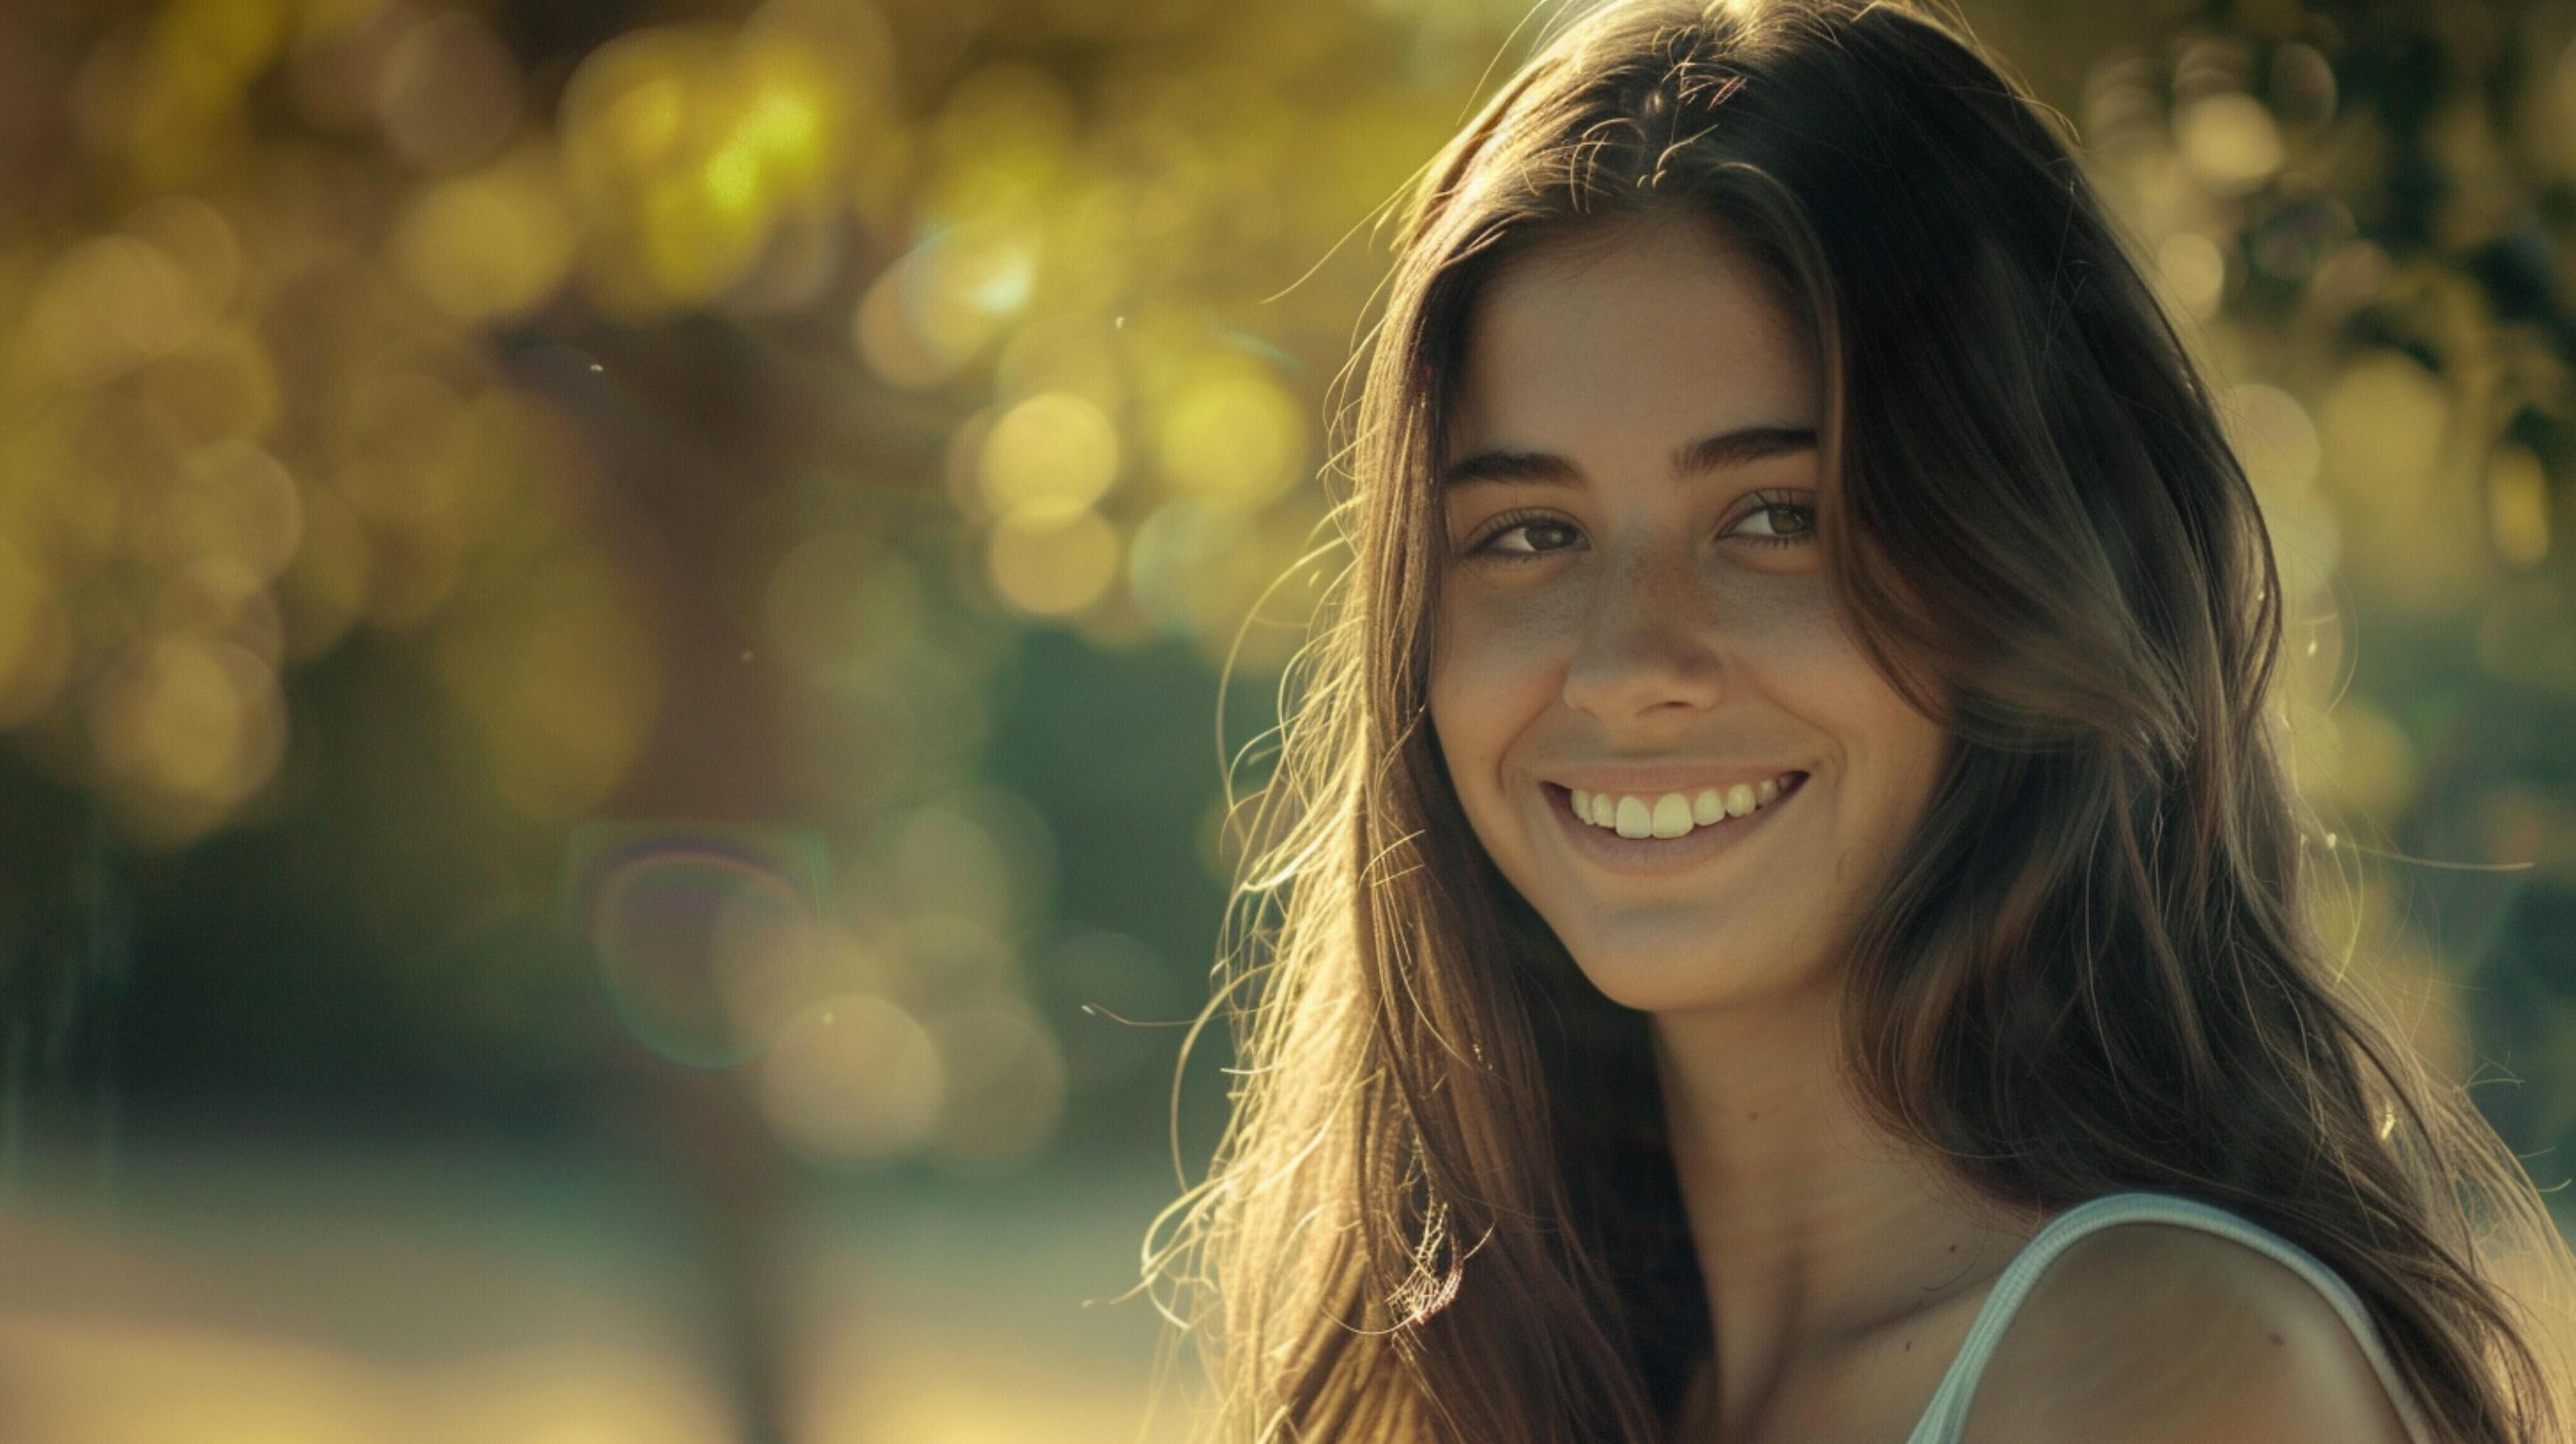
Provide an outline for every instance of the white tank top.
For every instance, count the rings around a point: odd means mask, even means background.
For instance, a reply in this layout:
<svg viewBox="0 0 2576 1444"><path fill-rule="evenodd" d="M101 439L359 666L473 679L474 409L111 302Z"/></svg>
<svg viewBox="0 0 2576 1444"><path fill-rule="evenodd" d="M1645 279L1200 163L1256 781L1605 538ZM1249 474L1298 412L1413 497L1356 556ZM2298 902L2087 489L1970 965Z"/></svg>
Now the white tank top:
<svg viewBox="0 0 2576 1444"><path fill-rule="evenodd" d="M2048 1264L2082 1235L2113 1224L2146 1221L2195 1227L2251 1246L2301 1274L2324 1295L2355 1335L2416 1444L2432 1444L2432 1432L2400 1378L2358 1296L2338 1274L2296 1244L2225 1209L2194 1199L2154 1192L2123 1192L2095 1198L2064 1211L2044 1226L1998 1277L1908 1444L1958 1444L1968 1414L1971 1397L2006 1328Z"/></svg>

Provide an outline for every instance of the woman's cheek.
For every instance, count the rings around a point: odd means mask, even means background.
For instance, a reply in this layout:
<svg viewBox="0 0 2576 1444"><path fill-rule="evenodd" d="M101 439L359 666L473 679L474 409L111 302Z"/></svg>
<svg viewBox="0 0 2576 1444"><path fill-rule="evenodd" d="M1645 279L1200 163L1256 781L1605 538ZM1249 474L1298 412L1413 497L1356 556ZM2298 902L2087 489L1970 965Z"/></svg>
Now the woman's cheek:
<svg viewBox="0 0 2576 1444"><path fill-rule="evenodd" d="M1843 633L1830 599L1820 585L1804 585L1805 578L1777 578L1774 585L1747 588L1737 597L1730 629L1740 640L1780 653L1817 658L1853 650Z"/></svg>
<svg viewBox="0 0 2576 1444"><path fill-rule="evenodd" d="M1579 605L1570 602L1563 587L1502 587L1471 582L1453 586L1445 607L1440 639L1450 654L1482 671L1499 660L1517 657L1533 661L1543 656L1546 646L1561 636L1569 618L1579 617Z"/></svg>

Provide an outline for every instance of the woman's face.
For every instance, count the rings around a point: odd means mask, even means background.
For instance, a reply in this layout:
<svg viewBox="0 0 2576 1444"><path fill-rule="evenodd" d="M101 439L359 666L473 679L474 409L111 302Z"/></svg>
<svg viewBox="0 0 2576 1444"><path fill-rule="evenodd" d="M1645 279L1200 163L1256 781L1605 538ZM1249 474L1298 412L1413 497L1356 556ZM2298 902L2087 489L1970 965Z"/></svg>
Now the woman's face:
<svg viewBox="0 0 2576 1444"><path fill-rule="evenodd" d="M1447 534L1431 683L1431 716L1451 780L1480 841L1604 995L1654 1012L1728 1005L1830 983L1842 943L1935 789L1947 738L1870 667L1831 604L1815 536L1821 383L1792 323L1750 266L1707 229L1657 221L1610 235L1551 240L1498 269L1476 303L1438 495Z"/></svg>

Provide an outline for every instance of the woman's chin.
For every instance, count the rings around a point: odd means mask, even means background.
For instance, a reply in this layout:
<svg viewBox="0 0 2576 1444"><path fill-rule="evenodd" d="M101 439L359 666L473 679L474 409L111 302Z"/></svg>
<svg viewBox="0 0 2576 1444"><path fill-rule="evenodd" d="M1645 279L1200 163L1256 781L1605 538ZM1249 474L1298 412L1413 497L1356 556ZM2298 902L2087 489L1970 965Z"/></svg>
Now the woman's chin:
<svg viewBox="0 0 2576 1444"><path fill-rule="evenodd" d="M1642 1012L1688 1012L1753 1002L1769 991L1759 978L1723 964L1705 951L1624 950L1585 962L1578 953L1578 967L1596 990L1615 1004Z"/></svg>

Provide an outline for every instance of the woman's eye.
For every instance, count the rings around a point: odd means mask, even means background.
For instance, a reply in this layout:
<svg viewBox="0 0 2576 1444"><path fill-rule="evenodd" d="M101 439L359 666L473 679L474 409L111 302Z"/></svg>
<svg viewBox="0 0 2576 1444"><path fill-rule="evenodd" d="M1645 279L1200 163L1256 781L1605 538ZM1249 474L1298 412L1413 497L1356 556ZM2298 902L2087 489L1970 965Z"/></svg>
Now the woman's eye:
<svg viewBox="0 0 2576 1444"><path fill-rule="evenodd" d="M1571 527L1564 523L1547 520L1513 522L1490 532L1479 550L1493 554L1520 556L1538 555L1570 545ZM1521 539L1518 545L1508 544L1515 538ZM1560 538L1551 544L1550 537Z"/></svg>
<svg viewBox="0 0 2576 1444"><path fill-rule="evenodd" d="M1575 525L1551 517L1514 514L1499 519L1482 534L1482 539L1467 548L1470 555L1513 560L1532 560L1574 547L1582 535ZM1786 500L1765 500L1759 502L1723 534L1767 546L1792 546L1813 541L1816 521L1814 506Z"/></svg>
<svg viewBox="0 0 2576 1444"><path fill-rule="evenodd" d="M1816 521L1813 507L1791 502L1773 501L1756 506L1729 534L1743 534L1749 540L1768 545L1792 545L1812 539ZM1758 520L1762 524L1759 530L1745 533L1744 528Z"/></svg>

